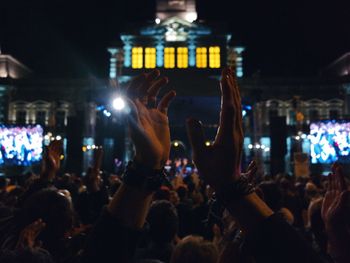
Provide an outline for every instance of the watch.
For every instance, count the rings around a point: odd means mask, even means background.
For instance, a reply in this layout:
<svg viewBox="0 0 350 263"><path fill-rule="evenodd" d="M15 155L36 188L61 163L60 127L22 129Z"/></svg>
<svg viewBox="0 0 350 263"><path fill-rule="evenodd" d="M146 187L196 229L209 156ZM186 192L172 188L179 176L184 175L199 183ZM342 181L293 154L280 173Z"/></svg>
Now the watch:
<svg viewBox="0 0 350 263"><path fill-rule="evenodd" d="M164 169L153 169L139 163L135 161L129 161L125 171L122 177L122 181L127 185L143 190L153 192L159 189L164 182L166 181L166 177Z"/></svg>

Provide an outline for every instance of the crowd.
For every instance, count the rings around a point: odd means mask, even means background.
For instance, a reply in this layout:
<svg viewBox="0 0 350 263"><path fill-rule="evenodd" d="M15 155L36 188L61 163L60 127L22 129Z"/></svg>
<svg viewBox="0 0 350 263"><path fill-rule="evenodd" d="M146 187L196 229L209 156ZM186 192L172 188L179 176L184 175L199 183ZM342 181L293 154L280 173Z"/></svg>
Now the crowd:
<svg viewBox="0 0 350 263"><path fill-rule="evenodd" d="M202 262L207 263L222 262L289 262L298 263L329 262L350 263L350 203L347 179L341 166L334 163L331 175L324 177L315 175L308 178L298 178L281 174L273 176L258 174L256 162L252 161L245 171L241 171L241 160L243 137L240 94L232 69L223 69L220 83L222 98L219 128L214 143L206 147L201 123L193 118L187 121L188 136L192 146L194 167L188 159L169 160L170 138L167 110L176 93L170 90L158 103L157 97L160 90L168 81L166 77L161 77L158 69L133 79L128 90L128 106L131 112L127 115L130 134L137 153L121 176L104 174L102 166L103 150L99 148L95 150L94 161L84 177L72 174L61 174L60 161L62 146L60 141L53 141L44 152L41 175L27 174L15 182L10 178L0 177L0 262L169 262L173 263Z"/></svg>

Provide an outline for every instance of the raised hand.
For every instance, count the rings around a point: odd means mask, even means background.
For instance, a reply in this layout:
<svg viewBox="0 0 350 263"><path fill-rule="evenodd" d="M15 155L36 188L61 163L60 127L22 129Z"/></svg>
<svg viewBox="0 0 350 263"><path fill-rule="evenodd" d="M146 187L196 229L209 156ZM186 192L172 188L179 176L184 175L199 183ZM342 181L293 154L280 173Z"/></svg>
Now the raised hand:
<svg viewBox="0 0 350 263"><path fill-rule="evenodd" d="M38 241L37 238L46 225L41 219L39 219L27 226L21 231L18 242L16 247L19 249L25 248L27 247L32 249L38 246L40 246Z"/></svg>
<svg viewBox="0 0 350 263"><path fill-rule="evenodd" d="M257 165L255 161L251 161L249 165L248 166L246 173L242 173L243 176L248 177L246 178L250 181L248 182L252 182L254 179L258 170L258 169Z"/></svg>
<svg viewBox="0 0 350 263"><path fill-rule="evenodd" d="M60 168L61 160L61 155L63 150L62 141L60 140L53 140L46 149L46 152L44 153L42 165L42 177L44 177L48 179L53 179L53 178L56 174Z"/></svg>
<svg viewBox="0 0 350 263"><path fill-rule="evenodd" d="M324 198L321 212L325 227L328 239L328 252L337 262L341 263L350 262L350 253L348 247L350 240L350 193L347 189L345 178L342 167L338 164L334 164L332 170L332 174L329 175L328 182L329 182L327 191Z"/></svg>
<svg viewBox="0 0 350 263"><path fill-rule="evenodd" d="M328 188L323 201L322 208L322 217L325 223L326 227L334 228L340 225L338 224L344 225L350 217L350 207L348 203L349 201L350 193L347 189L345 178L342 167L338 164L334 164L332 169L333 173L329 175L328 182Z"/></svg>
<svg viewBox="0 0 350 263"><path fill-rule="evenodd" d="M190 118L187 122L188 135L193 149L193 160L204 180L216 190L219 190L222 186L235 180L240 176L240 165L243 142L242 115L241 100L237 82L234 73L229 69L223 69L220 84L222 93L221 100L221 105L220 122L215 141L212 146L206 147L202 126L202 124L198 121Z"/></svg>
<svg viewBox="0 0 350 263"><path fill-rule="evenodd" d="M131 138L136 148L136 153L135 160L151 168L158 169L164 165L168 158L170 151L170 133L167 112L170 102L176 95L175 91L171 91L164 95L157 105L156 99L161 88L168 83L168 79L165 77L160 77L160 73L159 70L155 70L147 74L142 74L133 80L128 89L129 104L131 112L128 115L128 120Z"/></svg>
<svg viewBox="0 0 350 263"><path fill-rule="evenodd" d="M96 192L100 190L100 176L99 176L102 163L103 155L103 151L102 147L98 147L98 148L94 150L94 155L93 166L88 169L86 178L85 179L88 190L88 191L92 192Z"/></svg>
<svg viewBox="0 0 350 263"><path fill-rule="evenodd" d="M103 157L103 149L102 147L98 147L98 148L94 150L94 163L92 168L94 172L95 173L97 174L96 177L100 171L102 163Z"/></svg>

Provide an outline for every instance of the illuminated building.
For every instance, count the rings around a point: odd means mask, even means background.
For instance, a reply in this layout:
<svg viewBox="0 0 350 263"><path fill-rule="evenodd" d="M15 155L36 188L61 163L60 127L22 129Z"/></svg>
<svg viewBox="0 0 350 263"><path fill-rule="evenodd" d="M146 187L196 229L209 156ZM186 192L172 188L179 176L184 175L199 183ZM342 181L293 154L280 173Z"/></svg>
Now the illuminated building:
<svg viewBox="0 0 350 263"><path fill-rule="evenodd" d="M186 110L187 115L190 111L193 117L202 117L203 113L211 109L213 114L204 114L208 121L206 125L212 136L214 136L217 123L216 109L219 104L219 90L217 81L220 77L222 67L230 66L235 68L238 77L242 78L244 74L243 67L243 53L245 48L239 44L225 28L225 24L214 24L206 23L198 19L195 0L156 0L156 9L154 21L138 26L131 25L116 39L116 43L109 46L108 50L110 57L109 77L117 82L122 90L126 87L131 78L143 72L158 68L162 74L169 77L169 87L176 89L177 98L169 112L169 116L172 121L172 133L176 138L184 140L185 134L184 124L187 117L183 112L187 107L194 110Z"/></svg>
<svg viewBox="0 0 350 263"><path fill-rule="evenodd" d="M115 89L111 89L111 83L123 92L131 78L143 72L158 68L170 81L166 89L176 89L177 96L169 110L172 137L178 147L184 147L187 155L191 154L185 127L186 118L191 117L203 120L206 135L208 139L214 139L219 119L220 99L219 79L222 67L229 66L235 68L242 94L245 136L243 162L257 156L265 164L269 164L271 149L270 121L272 117L284 117L287 128L287 152L285 159L290 162L292 150L291 138L298 136L296 130L306 133L310 122L317 119L348 118L350 113L350 101L349 54L343 56L325 70L324 75L310 78L266 78L262 76L247 76L244 70L244 55L245 49L230 32L225 30L225 25L206 23L198 19L195 0L157 0L157 9L155 13L154 21L138 26L131 25L108 47L109 57L109 70L107 79L44 79L36 78L27 67L8 55L0 55L0 103L0 122L12 124L42 124L47 131L52 130L65 137L74 129L75 152L74 159L75 167L88 167L94 145L105 145L105 164L111 164L115 157L122 160L126 148L131 148L128 141L124 141L125 124L118 115L109 108ZM300 96L295 108L295 96ZM111 165L107 170L112 171ZM79 160L81 154L83 159Z"/></svg>
<svg viewBox="0 0 350 263"><path fill-rule="evenodd" d="M197 20L196 3L194 0L157 0L157 7L155 20L151 24L140 27L128 27L133 29L125 32L120 35L120 40L117 45L111 45L108 49L110 56L110 70L109 75L112 79L117 78L121 84L137 74L137 70L142 70L156 68L165 69L167 74L176 74L180 77L192 74L209 78L218 77L220 72L220 68L224 66L231 66L236 68L237 76L243 77L243 55L244 47L233 44L232 35L224 30L224 25L211 26L202 22ZM182 83L183 89L186 89L186 83ZM208 89L204 85L203 90Z"/></svg>

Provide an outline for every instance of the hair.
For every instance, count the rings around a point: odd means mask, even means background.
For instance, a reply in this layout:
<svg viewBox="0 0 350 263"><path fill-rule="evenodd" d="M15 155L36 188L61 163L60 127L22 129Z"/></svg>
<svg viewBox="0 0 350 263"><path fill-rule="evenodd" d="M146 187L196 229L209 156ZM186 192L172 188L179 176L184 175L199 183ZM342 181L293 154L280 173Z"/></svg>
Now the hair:
<svg viewBox="0 0 350 263"><path fill-rule="evenodd" d="M65 233L72 227L73 221L73 209L71 204L67 198L53 189L44 189L31 195L28 199L24 201L23 206L18 215L19 225L23 228L38 219L42 219L46 225L40 236L40 240L42 240L45 245L51 246L48 244L54 243L63 238Z"/></svg>
<svg viewBox="0 0 350 263"><path fill-rule="evenodd" d="M218 256L218 251L215 245L212 243L203 239L202 237L196 236L186 236L183 240L179 242L174 251L171 258L170 263L213 263L217 262Z"/></svg>
<svg viewBox="0 0 350 263"><path fill-rule="evenodd" d="M314 202L309 206L308 211L310 223L310 228L315 238L315 240L318 246L322 253L326 254L327 252L327 237L323 220L321 214L322 205L323 199L319 199Z"/></svg>
<svg viewBox="0 0 350 263"><path fill-rule="evenodd" d="M161 186L161 188L155 192L154 197L155 200L165 200L170 201L170 190L169 188L165 186Z"/></svg>
<svg viewBox="0 0 350 263"><path fill-rule="evenodd" d="M188 193L188 189L184 186L179 186L176 191L177 191L179 197L181 201L182 201L187 198Z"/></svg>
<svg viewBox="0 0 350 263"><path fill-rule="evenodd" d="M164 200L160 200L154 202L151 206L147 217L147 221L149 224L150 236L153 242L160 244L163 243L168 243L172 241L177 233L179 225L179 221L178 217L177 212L173 204L168 201Z"/></svg>

